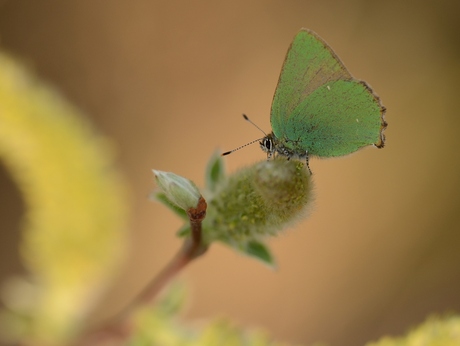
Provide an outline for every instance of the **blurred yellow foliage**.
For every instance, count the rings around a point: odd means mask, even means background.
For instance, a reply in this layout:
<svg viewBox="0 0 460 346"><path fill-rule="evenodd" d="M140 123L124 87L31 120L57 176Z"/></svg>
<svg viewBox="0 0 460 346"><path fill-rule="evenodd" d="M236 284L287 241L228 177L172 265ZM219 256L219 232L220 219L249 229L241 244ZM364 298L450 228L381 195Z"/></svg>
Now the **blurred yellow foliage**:
<svg viewBox="0 0 460 346"><path fill-rule="evenodd" d="M155 307L146 307L137 311L135 318L135 330L132 337L129 342L130 346L152 345L171 346L212 346L216 345L223 346L288 346L288 344L275 341L265 332L261 330L244 329L225 318L217 318L209 322L186 326L178 320L177 316L184 304L186 293L182 285L175 283L166 290L160 300L156 302Z"/></svg>
<svg viewBox="0 0 460 346"><path fill-rule="evenodd" d="M36 79L9 56L0 53L0 157L22 192L27 208L21 247L21 254L26 265L30 270L35 288L33 302L27 313L28 325L24 332L26 338L49 343L56 343L69 337L107 280L111 276L123 253L127 213L125 208L124 191L120 178L111 167L112 155L108 142L95 134L79 112L63 100L59 94ZM25 301L31 297L22 297Z"/></svg>
<svg viewBox="0 0 460 346"><path fill-rule="evenodd" d="M444 317L433 317L429 318L423 323L403 337L385 337L377 342L368 343L366 346L417 346L421 345L432 346L456 346L460 345L460 317L456 315Z"/></svg>

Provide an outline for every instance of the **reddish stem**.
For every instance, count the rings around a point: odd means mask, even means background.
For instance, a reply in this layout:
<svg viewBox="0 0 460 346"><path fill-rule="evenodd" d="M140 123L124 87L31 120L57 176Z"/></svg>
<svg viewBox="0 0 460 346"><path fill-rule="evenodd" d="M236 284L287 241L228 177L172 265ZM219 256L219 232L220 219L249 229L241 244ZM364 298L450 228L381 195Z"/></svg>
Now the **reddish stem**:
<svg viewBox="0 0 460 346"><path fill-rule="evenodd" d="M204 254L207 250L208 246L202 242L202 222L206 215L207 204L203 197L200 197L198 204L196 208L190 208L187 212L191 227L191 237L186 238L182 247L172 259L149 284L145 287L141 293L134 298L132 302L117 315L112 321L97 329L89 332L80 339L76 344L79 345L95 345L101 342L115 341L116 340L121 343L130 337L132 330L129 318L134 310L141 306L149 304L155 299L163 288L185 267L195 259Z"/></svg>

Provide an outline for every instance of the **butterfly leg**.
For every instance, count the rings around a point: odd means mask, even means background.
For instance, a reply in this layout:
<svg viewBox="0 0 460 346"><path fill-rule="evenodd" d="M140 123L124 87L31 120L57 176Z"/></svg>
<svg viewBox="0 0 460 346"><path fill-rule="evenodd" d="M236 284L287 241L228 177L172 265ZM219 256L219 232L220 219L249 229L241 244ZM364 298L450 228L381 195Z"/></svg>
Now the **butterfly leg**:
<svg viewBox="0 0 460 346"><path fill-rule="evenodd" d="M268 161L272 158L273 154L271 152L267 152L267 161Z"/></svg>
<svg viewBox="0 0 460 346"><path fill-rule="evenodd" d="M308 149L306 152L306 158L305 156L306 164L306 165L311 176L312 174L312 172L309 166L309 162Z"/></svg>

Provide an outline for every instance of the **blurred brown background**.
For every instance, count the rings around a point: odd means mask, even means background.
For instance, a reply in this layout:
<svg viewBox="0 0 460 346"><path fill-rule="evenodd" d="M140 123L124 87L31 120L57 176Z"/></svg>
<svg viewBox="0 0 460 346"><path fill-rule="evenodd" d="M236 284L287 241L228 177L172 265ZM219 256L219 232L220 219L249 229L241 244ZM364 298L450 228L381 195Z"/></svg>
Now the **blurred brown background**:
<svg viewBox="0 0 460 346"><path fill-rule="evenodd" d="M367 80L381 97L387 109L387 147L381 151L370 147L342 159L310 160L316 186L316 208L309 218L270 242L279 264L277 272L215 244L207 255L186 269L182 277L190 288L190 303L184 318L190 321L224 315L244 325L263 327L279 340L305 344L322 340L334 345L360 345L383 334L399 334L434 312L460 311L460 200L459 189L460 157L457 140L460 121L458 109L460 68L460 4L459 0L404 2L399 0L233 1L29 1L0 1L0 47L22 58L89 116L97 129L112 139L118 153L118 163L130 186L132 206L130 253L122 270L102 303L95 320L111 315L129 301L169 259L181 244L174 234L181 222L163 207L147 200L154 186L151 168L176 172L202 185L205 163L216 149L228 150L259 137L260 133L241 119L243 111L264 130L270 131L269 114L271 101L284 56L293 37L302 26L315 30L331 45L355 77ZM2 279L21 270L17 248L23 203L3 166L0 170L0 273ZM256 144L226 158L229 171L265 157Z"/></svg>

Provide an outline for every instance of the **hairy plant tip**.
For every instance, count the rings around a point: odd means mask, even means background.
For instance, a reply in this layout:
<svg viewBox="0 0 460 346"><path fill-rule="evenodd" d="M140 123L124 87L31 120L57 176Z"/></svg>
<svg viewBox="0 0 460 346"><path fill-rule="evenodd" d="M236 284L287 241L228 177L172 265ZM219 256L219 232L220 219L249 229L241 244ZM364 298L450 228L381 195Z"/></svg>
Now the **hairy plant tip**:
<svg viewBox="0 0 460 346"><path fill-rule="evenodd" d="M295 160L290 161L283 158L277 158L269 161L263 161L242 170L224 180L216 188L212 197L209 201L208 216L205 222L205 237L209 240L220 240L243 249L248 249L248 244L253 244L262 240L266 237L276 235L284 228L305 215L312 198L311 178L303 163Z"/></svg>
<svg viewBox="0 0 460 346"><path fill-rule="evenodd" d="M201 197L200 191L193 182L183 177L177 175L173 173L153 170L157 182L159 186L164 193L167 199L173 204L186 211L192 208L196 208Z"/></svg>

